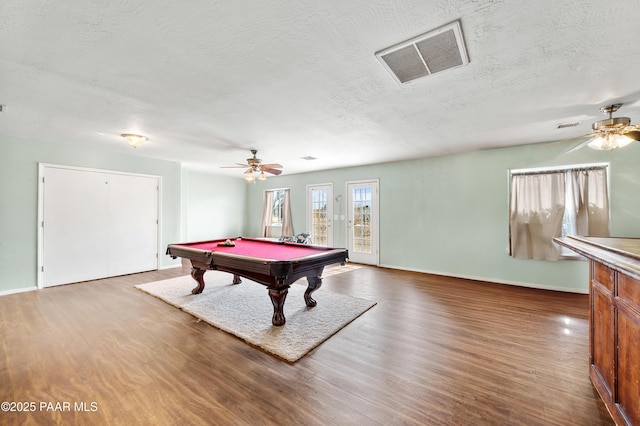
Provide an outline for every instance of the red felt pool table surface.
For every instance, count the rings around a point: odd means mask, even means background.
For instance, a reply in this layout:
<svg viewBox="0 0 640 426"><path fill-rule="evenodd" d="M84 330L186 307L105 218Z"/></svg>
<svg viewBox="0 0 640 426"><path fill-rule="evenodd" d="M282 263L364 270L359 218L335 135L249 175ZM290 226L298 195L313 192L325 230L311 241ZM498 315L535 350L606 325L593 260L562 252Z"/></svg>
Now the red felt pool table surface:
<svg viewBox="0 0 640 426"><path fill-rule="evenodd" d="M224 253L247 256L257 258L281 261L290 260L302 257L313 255L327 251L332 249L316 246L307 246L298 244L274 242L273 241L253 239L230 239L236 246L217 246L227 240L221 239L217 240L182 244L179 245L196 249L214 252Z"/></svg>

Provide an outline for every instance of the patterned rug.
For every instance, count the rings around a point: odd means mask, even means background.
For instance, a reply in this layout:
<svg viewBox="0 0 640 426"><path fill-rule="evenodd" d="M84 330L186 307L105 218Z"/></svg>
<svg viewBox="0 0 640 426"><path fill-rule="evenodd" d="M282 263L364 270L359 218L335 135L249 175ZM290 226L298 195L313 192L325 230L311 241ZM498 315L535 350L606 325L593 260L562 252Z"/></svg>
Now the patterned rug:
<svg viewBox="0 0 640 426"><path fill-rule="evenodd" d="M305 305L303 295L306 288L306 280L300 280L290 287L284 306L286 324L278 327L272 325L273 307L265 286L243 278L241 284L235 285L231 284L233 275L217 271L208 271L204 274L206 286L202 294L196 295L191 294L191 289L195 287L195 282L189 275L135 286L139 289L168 303L277 357L292 363L298 360L375 305L376 302L331 292L321 288L312 294L317 302L317 306L310 308ZM323 277L333 272L328 267Z"/></svg>

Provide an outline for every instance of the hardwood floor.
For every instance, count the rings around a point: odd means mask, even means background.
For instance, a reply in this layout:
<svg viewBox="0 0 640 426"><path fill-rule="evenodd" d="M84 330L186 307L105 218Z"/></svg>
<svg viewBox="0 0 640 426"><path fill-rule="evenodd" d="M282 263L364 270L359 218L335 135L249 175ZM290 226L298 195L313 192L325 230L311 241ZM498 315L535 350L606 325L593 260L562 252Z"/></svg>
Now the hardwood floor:
<svg viewBox="0 0 640 426"><path fill-rule="evenodd" d="M0 297L0 401L35 402L34 412L0 412L0 424L89 424L93 425L178 424L381 425L395 424L446 425L608 425L614 424L588 378L588 296L530 289L371 267L365 267L325 278L323 287L314 294L320 308L325 290L377 300L378 304L295 364L283 362L137 289L132 285L188 274L188 269L165 270L70 285Z"/></svg>

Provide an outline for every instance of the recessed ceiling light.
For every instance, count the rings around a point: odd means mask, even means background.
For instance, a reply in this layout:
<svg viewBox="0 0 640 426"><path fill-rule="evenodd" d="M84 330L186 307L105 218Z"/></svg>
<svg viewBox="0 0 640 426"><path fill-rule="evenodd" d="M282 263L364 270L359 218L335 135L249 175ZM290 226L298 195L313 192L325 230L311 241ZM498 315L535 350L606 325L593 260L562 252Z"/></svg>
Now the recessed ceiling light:
<svg viewBox="0 0 640 426"><path fill-rule="evenodd" d="M308 161L315 160L318 158L311 156L304 156L306 157L301 157L301 159L308 160Z"/></svg>

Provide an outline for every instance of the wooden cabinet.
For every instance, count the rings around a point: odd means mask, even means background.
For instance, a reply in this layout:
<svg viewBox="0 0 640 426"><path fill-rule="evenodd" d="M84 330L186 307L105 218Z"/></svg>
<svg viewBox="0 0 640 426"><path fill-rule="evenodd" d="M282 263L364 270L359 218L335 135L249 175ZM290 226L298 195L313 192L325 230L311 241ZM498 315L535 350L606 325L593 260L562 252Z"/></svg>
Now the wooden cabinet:
<svg viewBox="0 0 640 426"><path fill-rule="evenodd" d="M617 423L623 424L640 425L640 380L640 281L595 260L590 260L591 280L591 339L590 350L591 378L610 411L618 412L619 416L612 414Z"/></svg>
<svg viewBox="0 0 640 426"><path fill-rule="evenodd" d="M590 263L590 378L616 423L620 425L629 425L640 426L640 239L618 238L574 237L565 237L555 240L586 257Z"/></svg>
<svg viewBox="0 0 640 426"><path fill-rule="evenodd" d="M586 257L589 261L590 316L589 321L589 376L616 423L620 425L640 426L640 239L630 238L566 237L556 239L557 242Z"/></svg>

